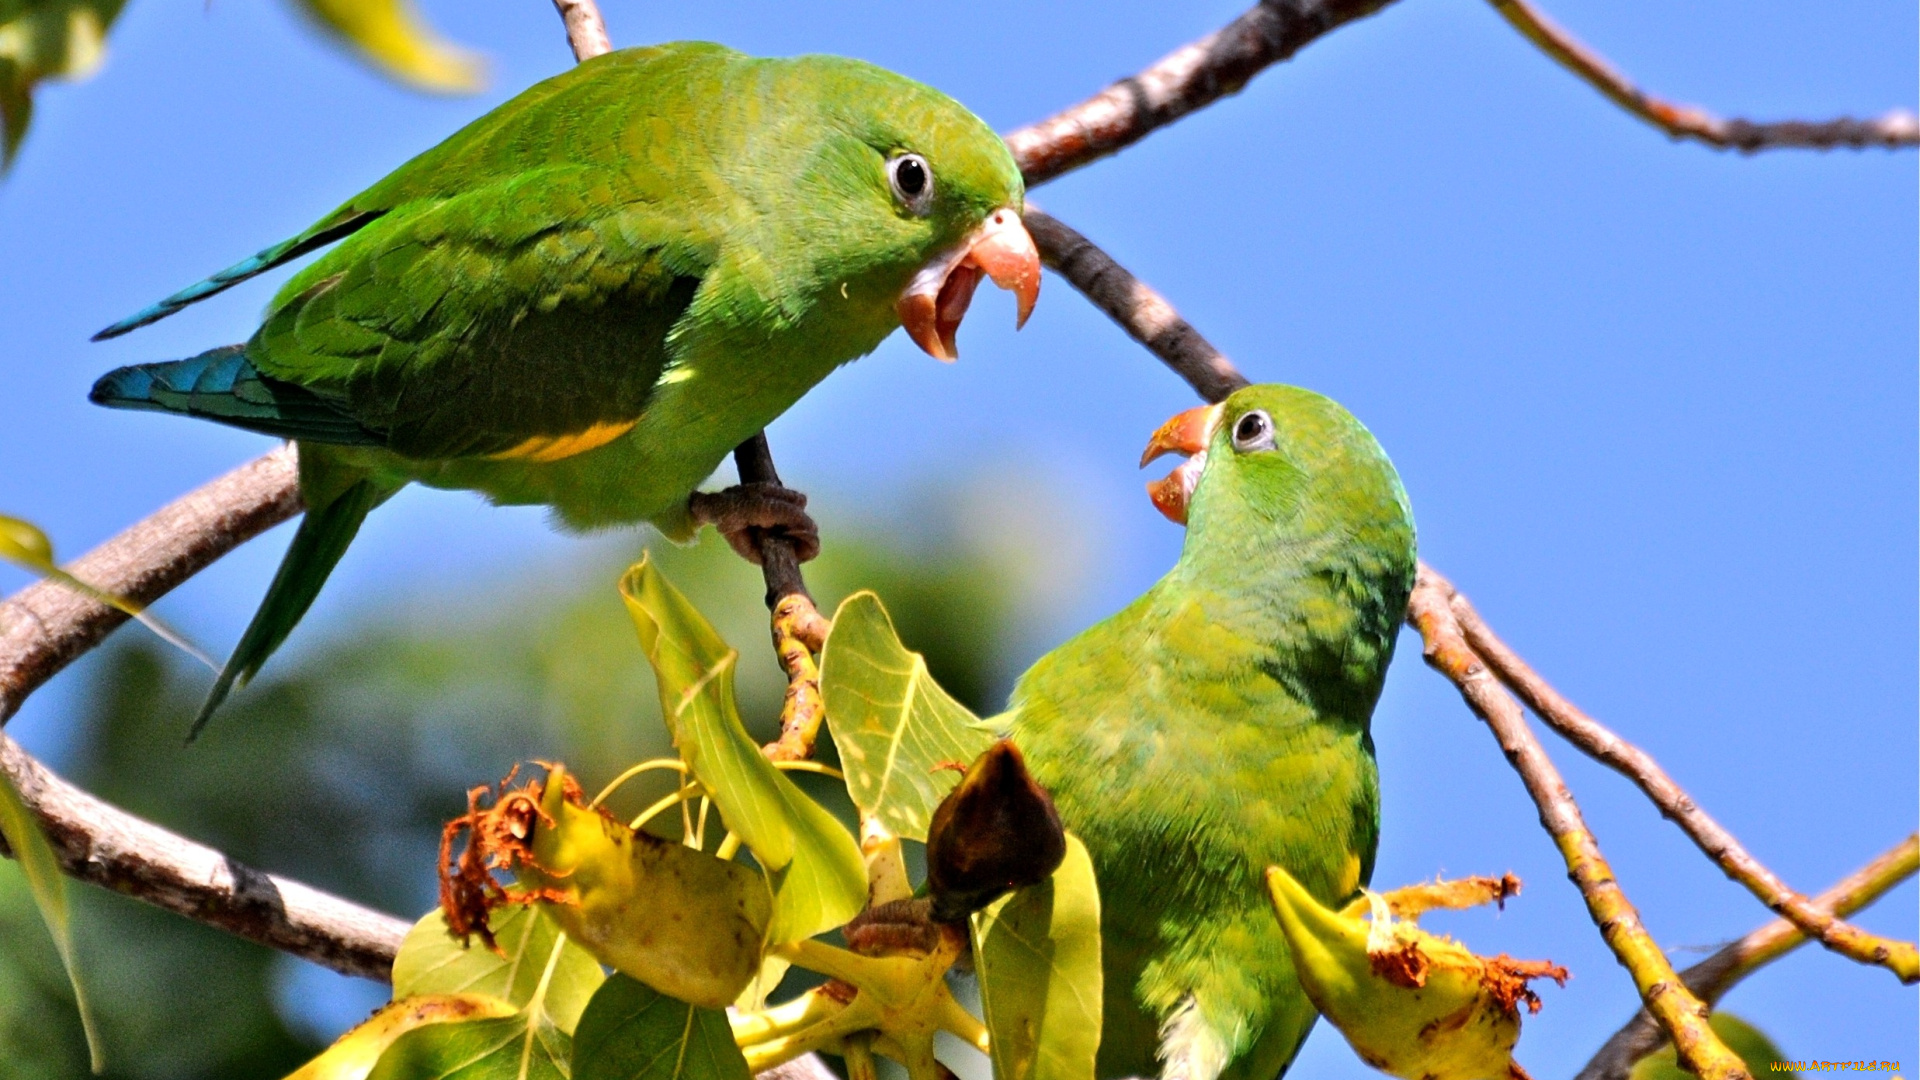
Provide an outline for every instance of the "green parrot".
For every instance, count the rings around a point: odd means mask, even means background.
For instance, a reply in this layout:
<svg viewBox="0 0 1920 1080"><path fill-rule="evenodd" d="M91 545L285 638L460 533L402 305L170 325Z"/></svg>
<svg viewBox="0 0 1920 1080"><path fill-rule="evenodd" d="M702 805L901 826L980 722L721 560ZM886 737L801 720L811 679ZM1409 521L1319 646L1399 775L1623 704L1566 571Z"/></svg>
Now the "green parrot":
<svg viewBox="0 0 1920 1080"><path fill-rule="evenodd" d="M1101 893L1105 1002L1098 1076L1270 1080L1286 1069L1318 1015L1299 984L1263 881L1265 867L1278 862L1326 904L1346 901L1370 880L1378 832L1377 775L1369 727L1416 572L1415 533L1398 474L1371 434L1340 404L1287 385L1255 385L1176 417L1156 433L1141 464L1172 450L1194 456L1149 491L1162 513L1188 526L1181 558L1144 596L1045 656L1020 679L1002 719L1040 783L1053 794L1062 820L1089 847Z"/></svg>
<svg viewBox="0 0 1920 1080"><path fill-rule="evenodd" d="M695 492L733 447L755 435L836 367L870 352L898 325L935 358L956 356L955 333L982 276L1015 293L1023 324L1038 294L1039 256L1020 220L1024 182L1006 146L985 123L946 95L867 63L827 56L760 60L708 43L680 43L604 54L534 86L426 151L297 235L103 330L95 340L121 335L295 258L339 242L280 289L250 340L182 360L121 368L99 379L90 396L102 406L178 412L296 441L307 513L264 600L195 722L196 733L231 689L254 675L305 612L369 511L410 482L480 492L497 504L544 504L571 530L648 521L676 540L711 522L757 562L751 529L787 528L808 556L818 545L800 495L769 485Z"/></svg>

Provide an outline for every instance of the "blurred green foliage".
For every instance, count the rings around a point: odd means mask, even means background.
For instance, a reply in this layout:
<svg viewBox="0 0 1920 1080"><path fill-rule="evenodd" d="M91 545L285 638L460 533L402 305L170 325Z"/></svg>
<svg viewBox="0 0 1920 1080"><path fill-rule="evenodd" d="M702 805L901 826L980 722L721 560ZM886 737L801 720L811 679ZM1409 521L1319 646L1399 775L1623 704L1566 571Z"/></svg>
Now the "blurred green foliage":
<svg viewBox="0 0 1920 1080"><path fill-rule="evenodd" d="M232 703L230 715L191 748L181 742L204 688L205 674L138 638L124 639L96 664L70 755L56 763L69 778L108 800L244 860L410 919L432 906L439 827L462 810L467 787L499 779L513 763L535 757L565 761L592 791L634 760L670 753L650 673L614 584L634 549L613 558L448 599L398 598L364 616L329 645L286 658ZM303 1011L326 1013L322 1003L294 1000L287 1016L275 1008L295 963L262 948L96 888L75 895L79 959L96 995L112 1078L242 1080L283 1076L320 1048ZM991 550L946 535L912 544L830 528L828 549L807 571L824 611L858 587L882 593L908 646L927 652L931 672L977 712L997 706L1014 671L1002 649L1027 591ZM0 1061L9 1080L85 1076L87 1053L64 976L13 864L0 862ZM742 655L738 679L741 710L757 738L774 735L784 679L770 648L760 575L711 536L690 549L653 543L654 557ZM637 805L654 793L629 784L619 802ZM340 985L305 979L296 988Z"/></svg>

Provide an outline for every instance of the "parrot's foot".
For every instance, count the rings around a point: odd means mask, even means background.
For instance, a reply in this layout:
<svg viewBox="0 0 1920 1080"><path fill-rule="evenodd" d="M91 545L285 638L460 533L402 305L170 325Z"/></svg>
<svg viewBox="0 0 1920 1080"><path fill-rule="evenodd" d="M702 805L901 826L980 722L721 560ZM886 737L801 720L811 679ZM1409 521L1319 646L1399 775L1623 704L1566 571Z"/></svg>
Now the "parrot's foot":
<svg viewBox="0 0 1920 1080"><path fill-rule="evenodd" d="M763 748L764 753L773 761L791 761L809 759L825 712L819 682L819 670L813 655L823 648L830 622L819 614L810 597L803 593L791 593L776 603L772 615L773 644L789 680L782 707L780 737Z"/></svg>
<svg viewBox="0 0 1920 1080"><path fill-rule="evenodd" d="M757 565L761 564L760 544L763 538L777 535L792 543L798 562L808 562L818 555L820 547L817 524L805 513L806 495L770 482L734 485L719 492L695 492L689 497L688 510L695 523L713 525L740 556Z"/></svg>

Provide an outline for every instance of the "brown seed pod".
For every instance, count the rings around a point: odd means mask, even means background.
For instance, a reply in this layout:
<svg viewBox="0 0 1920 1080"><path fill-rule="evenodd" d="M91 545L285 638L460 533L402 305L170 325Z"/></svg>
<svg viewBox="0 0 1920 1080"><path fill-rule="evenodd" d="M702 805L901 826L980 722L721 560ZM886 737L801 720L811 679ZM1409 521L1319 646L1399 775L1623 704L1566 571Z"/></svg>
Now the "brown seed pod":
<svg viewBox="0 0 1920 1080"><path fill-rule="evenodd" d="M935 922L959 922L1006 892L1044 881L1060 864L1066 853L1065 833L1049 794L1030 776L1020 752L1009 739L996 742L967 768L964 778L937 807L930 822L927 852L929 890Z"/></svg>

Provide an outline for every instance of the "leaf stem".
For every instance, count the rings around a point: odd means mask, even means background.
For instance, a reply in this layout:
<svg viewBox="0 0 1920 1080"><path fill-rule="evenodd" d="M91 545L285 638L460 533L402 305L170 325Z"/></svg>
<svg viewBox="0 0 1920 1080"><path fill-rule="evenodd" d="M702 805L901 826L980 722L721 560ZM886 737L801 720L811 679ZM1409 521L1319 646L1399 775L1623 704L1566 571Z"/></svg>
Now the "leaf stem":
<svg viewBox="0 0 1920 1080"><path fill-rule="evenodd" d="M644 761L628 768L603 788L588 805L589 809L597 808L616 790L632 779L646 772L661 769L673 769L683 774L688 771L688 766L678 758L658 758Z"/></svg>

